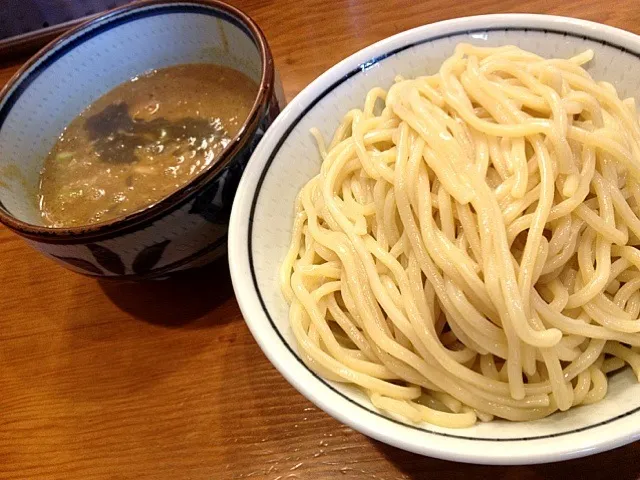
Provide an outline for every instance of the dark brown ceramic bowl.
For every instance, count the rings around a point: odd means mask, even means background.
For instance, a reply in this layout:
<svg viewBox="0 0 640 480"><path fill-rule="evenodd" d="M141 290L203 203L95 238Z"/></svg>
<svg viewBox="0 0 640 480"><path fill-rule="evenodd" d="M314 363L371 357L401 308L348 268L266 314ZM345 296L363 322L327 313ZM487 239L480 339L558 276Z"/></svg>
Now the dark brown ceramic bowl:
<svg viewBox="0 0 640 480"><path fill-rule="evenodd" d="M230 210L237 185L252 151L282 106L282 90L276 79L271 53L261 30L246 14L222 2L194 0L185 2L153 0L113 10L70 31L37 53L10 81L0 93L0 221L27 240L34 248L75 271L94 276L136 279L156 277L205 264L224 253ZM42 225L36 202L36 193L43 160L66 125L90 103L120 83L148 70L184 63L209 63L226 65L241 71L259 84L259 91L249 116L237 135L219 156L219 160L183 187L153 205L116 220L78 228L49 228Z"/></svg>

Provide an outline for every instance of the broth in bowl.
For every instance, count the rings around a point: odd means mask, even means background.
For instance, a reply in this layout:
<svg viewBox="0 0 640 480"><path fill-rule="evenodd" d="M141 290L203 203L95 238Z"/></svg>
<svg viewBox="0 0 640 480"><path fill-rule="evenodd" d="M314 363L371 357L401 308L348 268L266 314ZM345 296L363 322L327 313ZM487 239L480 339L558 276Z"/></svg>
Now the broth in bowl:
<svg viewBox="0 0 640 480"><path fill-rule="evenodd" d="M45 160L40 179L38 203L44 225L51 227L73 227L103 222L132 213L159 201L187 183L216 161L220 153L238 133L250 111L259 87L243 73L230 68L213 64L184 64L151 71L123 83L102 96L76 117L62 133Z"/></svg>

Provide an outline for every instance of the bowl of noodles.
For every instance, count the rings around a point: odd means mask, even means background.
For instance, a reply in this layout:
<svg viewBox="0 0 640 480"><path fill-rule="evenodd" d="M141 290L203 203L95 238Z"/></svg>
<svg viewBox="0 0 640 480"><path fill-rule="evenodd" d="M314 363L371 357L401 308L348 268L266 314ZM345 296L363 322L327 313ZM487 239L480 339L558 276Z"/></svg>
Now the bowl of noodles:
<svg viewBox="0 0 640 480"><path fill-rule="evenodd" d="M322 75L293 100L272 126L253 155L236 195L230 228L229 257L235 291L246 322L268 358L296 389L332 416L371 437L412 452L455 461L492 464L522 464L565 460L613 448L640 439L640 125L634 96L640 91L640 38L628 32L585 21L559 17L517 14L470 17L437 23L401 33L354 54Z"/></svg>

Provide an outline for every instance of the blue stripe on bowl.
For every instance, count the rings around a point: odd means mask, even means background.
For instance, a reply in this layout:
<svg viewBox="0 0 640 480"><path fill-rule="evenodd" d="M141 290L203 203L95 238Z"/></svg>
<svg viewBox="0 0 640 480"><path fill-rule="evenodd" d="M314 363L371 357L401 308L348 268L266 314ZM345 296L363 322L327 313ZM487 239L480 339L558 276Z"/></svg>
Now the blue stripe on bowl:
<svg viewBox="0 0 640 480"><path fill-rule="evenodd" d="M354 76L389 57L416 46L446 38L461 36L468 36L475 33L484 33L500 31L515 31L548 33L566 37L572 37L595 42L618 50L623 53L633 55L640 60L640 53L631 50L611 42L599 38L552 29L538 28L508 27L496 27L466 30L435 36L397 48L376 57L354 69L325 89L320 95L313 99L295 119L284 133L271 153L259 180L252 202L249 219L248 247L250 268L254 286L263 310L273 329L282 343L301 365L330 390L352 404L369 413L385 421L390 422L412 429L439 436L475 441L506 442L515 442L553 438L581 432L603 426L640 412L640 406L611 418L594 424L579 428L551 434L527 437L502 438L490 437L475 437L459 435L436 431L402 422L386 416L355 401L338 390L324 379L308 368L281 334L267 308L259 288L254 266L252 245L253 239L253 222L260 191L267 173L280 149L292 131L300 121L316 104L340 85Z"/></svg>

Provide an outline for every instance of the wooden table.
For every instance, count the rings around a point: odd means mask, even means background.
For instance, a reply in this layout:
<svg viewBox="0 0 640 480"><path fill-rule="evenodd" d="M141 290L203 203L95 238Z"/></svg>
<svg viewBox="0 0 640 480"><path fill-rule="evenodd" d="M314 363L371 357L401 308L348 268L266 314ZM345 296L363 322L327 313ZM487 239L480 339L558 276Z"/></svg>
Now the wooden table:
<svg viewBox="0 0 640 480"><path fill-rule="evenodd" d="M640 479L640 443L589 458L552 465L506 468L473 466L420 457L376 442L340 424L305 400L272 367L253 340L238 310L225 261L185 280L142 285L112 285L76 275L42 257L3 227L0 231L0 463L0 479L164 479L219 480L235 479L300 480L346 479L381 480L431 479L484 479L603 478L614 475L621 480ZM269 40L289 99L334 63L369 44L403 30L451 17L498 12L541 12L585 18L640 33L640 1L611 0L439 0L392 2L384 0L301 0L286 2L271 0L233 0L260 24ZM18 65L0 68L0 82L6 82Z"/></svg>

